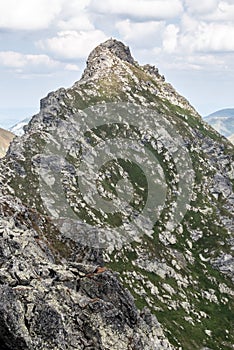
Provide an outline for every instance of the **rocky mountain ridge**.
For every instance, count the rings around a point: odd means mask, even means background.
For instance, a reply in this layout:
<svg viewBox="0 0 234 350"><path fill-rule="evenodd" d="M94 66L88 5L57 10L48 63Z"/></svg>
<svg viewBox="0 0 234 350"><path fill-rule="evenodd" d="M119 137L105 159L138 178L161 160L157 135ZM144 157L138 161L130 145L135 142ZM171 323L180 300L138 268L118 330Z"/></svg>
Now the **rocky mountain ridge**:
<svg viewBox="0 0 234 350"><path fill-rule="evenodd" d="M16 349L114 349L136 348L141 349L173 349L163 334L163 330L155 317L153 317L147 309L140 313L136 308L132 297L129 292L122 287L114 273L98 266L83 263L81 264L63 259L58 263L58 255L54 255L54 250L43 235L48 226L43 217L23 206L20 202L8 197L1 196L0 215L1 264L0 275L0 333L1 349L5 350Z"/></svg>
<svg viewBox="0 0 234 350"><path fill-rule="evenodd" d="M132 57L128 48L118 41L111 39L97 47L89 56L86 69L81 80L68 89L59 89L42 100L39 114L33 117L26 128L26 134L14 140L6 157L1 163L1 218L3 222L0 233L1 261L0 269L1 299L5 302L0 304L0 339L7 349L127 349L224 349L231 349L233 343L232 324L233 234L233 146L204 122L191 105L172 88L158 72L157 68L148 65L141 67ZM168 191L168 205L155 225L151 236L146 228L141 240L131 241L119 250L114 248L110 252L84 245L59 231L49 216L41 196L38 170L44 150L53 138L53 131L58 129L58 137L63 138L65 131L60 126L69 126L77 112L82 121L88 107L118 102L134 104L157 111L157 116L166 119L182 137L191 158L195 175L192 199L187 205L187 212L178 226L171 232L166 229L170 216L169 207L177 203L173 195L173 184L177 174L169 151L160 147L159 142L154 146L160 163L164 170ZM62 181L71 207L80 210L80 196L76 189L77 183L73 168L76 164L76 157L69 153L69 166L62 170ZM139 188L146 186L136 168L123 163L121 167L132 175ZM109 128L90 134L89 138L110 138L117 131ZM111 194L111 184L105 176L101 187ZM83 207L87 221L94 214L87 205ZM130 139L137 136L134 129L128 131ZM115 177L114 164L107 170ZM10 329L7 321L10 317L14 327ZM118 125L118 131L121 135L126 132ZM145 135L139 134L138 138L143 142ZM9 305L10 315L4 305ZM53 184L53 175L49 182Z"/></svg>

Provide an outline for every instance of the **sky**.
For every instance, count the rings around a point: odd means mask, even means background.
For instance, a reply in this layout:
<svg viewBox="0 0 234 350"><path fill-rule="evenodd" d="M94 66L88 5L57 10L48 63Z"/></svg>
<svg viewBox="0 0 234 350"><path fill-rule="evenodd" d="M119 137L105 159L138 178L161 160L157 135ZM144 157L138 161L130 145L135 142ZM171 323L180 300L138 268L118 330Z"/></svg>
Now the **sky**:
<svg viewBox="0 0 234 350"><path fill-rule="evenodd" d="M8 128L24 118L31 116L39 111L39 101L50 92L62 87L69 87L80 78L88 55L94 47L111 37L121 40L130 47L133 56L141 64L150 63L159 68L159 72L175 87L177 91L187 98L202 116L224 108L234 108L234 0L149 0L9 0L0 0L0 127Z"/></svg>

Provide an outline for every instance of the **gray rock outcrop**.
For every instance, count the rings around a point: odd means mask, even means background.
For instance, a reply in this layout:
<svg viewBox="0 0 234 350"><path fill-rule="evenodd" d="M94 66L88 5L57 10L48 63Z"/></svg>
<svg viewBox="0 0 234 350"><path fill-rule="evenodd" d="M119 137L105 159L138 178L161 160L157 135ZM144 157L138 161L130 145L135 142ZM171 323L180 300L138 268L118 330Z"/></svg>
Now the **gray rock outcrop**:
<svg viewBox="0 0 234 350"><path fill-rule="evenodd" d="M3 349L14 350L22 349L135 350L151 350L176 349L180 350L231 349L234 341L232 329L233 267L233 214L234 203L233 186L234 176L233 159L234 153L232 144L206 124L185 98L179 95L153 65L141 66L133 59L129 50L124 44L112 39L97 47L89 56L86 69L81 79L68 89L61 88L41 100L40 112L34 116L25 129L25 135L14 140L4 160L0 161L0 337ZM67 232L55 225L45 205L56 202L56 197L47 195L44 201L40 190L38 172L45 147L53 141L53 132L59 130L59 139L68 131L73 115L80 115L80 125L86 109L91 106L102 109L109 103L125 102L156 111L159 118L166 119L182 139L181 148L185 147L189 155L194 176L194 183L188 183L192 195L186 203L186 211L177 226L170 230L170 225L173 221L172 210L178 207L179 191L177 161L172 155L172 146L168 151L160 139L167 130L159 127L162 132L157 139L144 135L137 140L155 152L167 185L166 204L158 220L151 231L144 225L142 237L136 237L118 249L113 246L110 252L77 241L67 225ZM61 187L71 208L96 219L96 208L92 211L78 191L76 171L80 140L78 138L62 169L55 162L56 158L52 156L46 160L61 170ZM135 194L136 203L144 203L148 185L144 181L144 176L126 162L121 169L122 178L126 178L127 169L140 190ZM113 194L112 188L116 189L115 175L113 163L101 174L104 180L99 187L105 193ZM114 130L107 127L85 136L88 141L109 139L121 132L118 122ZM131 139L137 132L131 127L123 129L123 134ZM55 176L46 177L48 184L57 184ZM146 128L151 129L146 114L144 122Z"/></svg>

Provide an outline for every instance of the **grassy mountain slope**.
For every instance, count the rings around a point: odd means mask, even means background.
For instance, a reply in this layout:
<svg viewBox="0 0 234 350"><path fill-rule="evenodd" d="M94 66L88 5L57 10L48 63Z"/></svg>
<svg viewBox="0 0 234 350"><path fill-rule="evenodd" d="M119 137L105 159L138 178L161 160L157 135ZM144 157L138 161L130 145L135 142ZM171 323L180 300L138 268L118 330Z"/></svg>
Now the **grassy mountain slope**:
<svg viewBox="0 0 234 350"><path fill-rule="evenodd" d="M167 212L163 212L153 229L153 234L149 236L146 228L140 241L134 241L125 245L121 250L103 251L106 266L119 273L119 278L123 284L132 294L139 309L147 306L163 326L166 335L176 349L231 349L234 341L232 329L233 309L233 275L231 248L233 241L233 182L234 178L233 169L234 147L211 127L206 124L190 104L172 88L158 72L156 68L148 65L141 66L133 60L129 51L122 43L111 40L96 48L89 56L86 69L81 79L68 89L61 89L51 93L41 101L41 111L29 123L26 134L13 142L6 159L1 165L6 181L4 190L6 195L11 190L13 194L21 199L25 205L47 217L48 213L38 191L39 185L37 169L40 155L45 148L56 125L63 121L68 121L75 113L88 107L107 102L130 102L149 108L166 117L183 139L189 153L195 173L195 181L192 198L182 222L170 234L166 234ZM75 247L76 257L73 250L68 250L68 245L72 245L72 238L62 237L58 234L54 236L47 229L43 233L48 241L52 243L61 255L68 259L83 260L88 249L79 245ZM78 185L76 176L67 168L63 175L64 186L70 206L74 209L79 203ZM169 187L176 175L174 168L170 169L170 162L164 166L166 154L166 150L159 160L164 170L167 183ZM123 171L129 171L137 183L142 185L141 175L136 176L137 169L126 164L122 164ZM102 185L111 193L112 183L106 179ZM105 131L105 138L112 137L113 130L109 127ZM111 163L110 168L113 178L118 175ZM70 157L69 162L75 166L76 161L75 157ZM100 131L96 130L96 137L100 136ZM134 136L134 130L130 130L130 134ZM87 209L85 215L89 215Z"/></svg>

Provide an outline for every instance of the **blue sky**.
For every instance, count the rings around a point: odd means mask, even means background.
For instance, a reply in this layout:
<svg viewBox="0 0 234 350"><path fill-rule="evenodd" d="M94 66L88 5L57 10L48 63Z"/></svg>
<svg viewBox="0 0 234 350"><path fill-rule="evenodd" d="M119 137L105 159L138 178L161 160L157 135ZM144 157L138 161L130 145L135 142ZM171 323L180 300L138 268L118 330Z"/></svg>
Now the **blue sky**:
<svg viewBox="0 0 234 350"><path fill-rule="evenodd" d="M7 128L19 121L38 112L40 99L56 88L70 86L81 77L88 53L97 45L110 37L115 37L130 46L133 55L140 64L150 63L156 65L169 82L183 95L188 99L201 115L206 115L216 110L234 106L234 0L204 0L200 2L193 0L49 0L0 0L0 126Z"/></svg>

